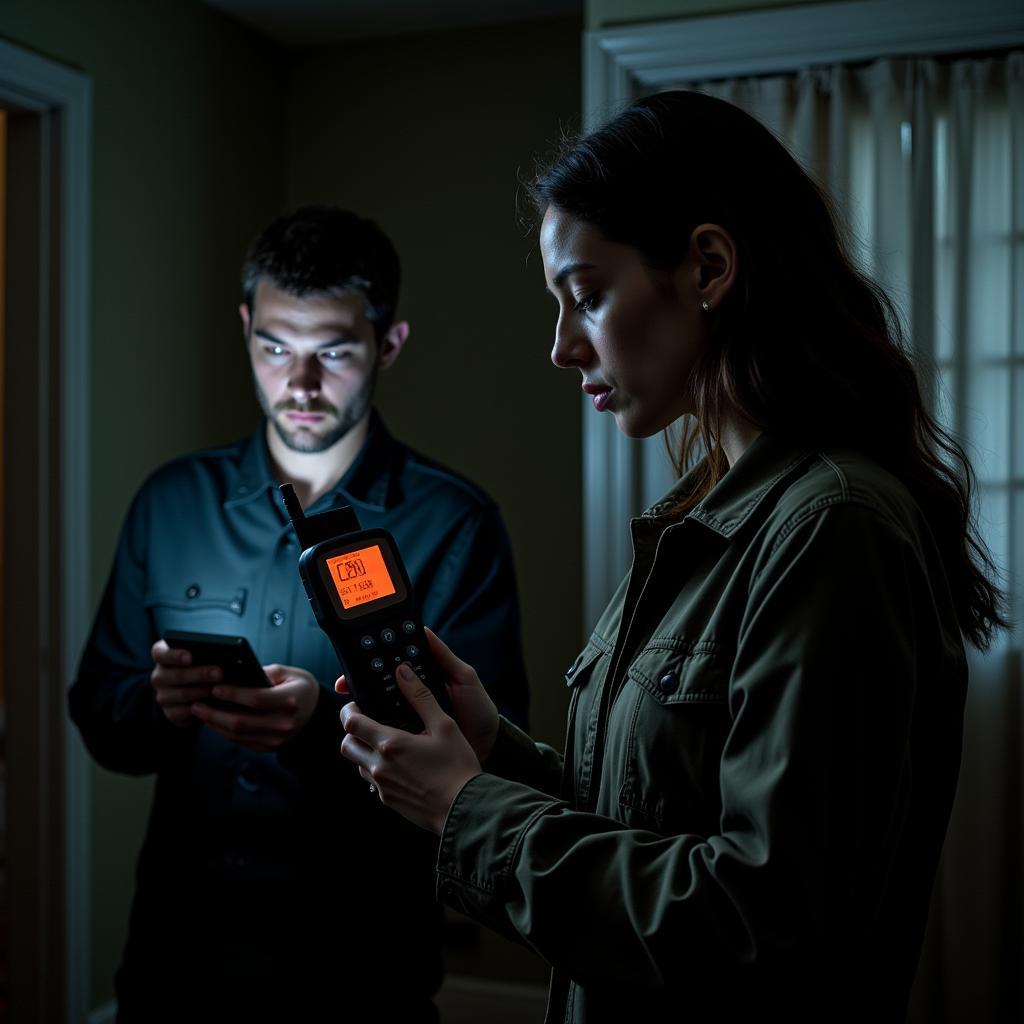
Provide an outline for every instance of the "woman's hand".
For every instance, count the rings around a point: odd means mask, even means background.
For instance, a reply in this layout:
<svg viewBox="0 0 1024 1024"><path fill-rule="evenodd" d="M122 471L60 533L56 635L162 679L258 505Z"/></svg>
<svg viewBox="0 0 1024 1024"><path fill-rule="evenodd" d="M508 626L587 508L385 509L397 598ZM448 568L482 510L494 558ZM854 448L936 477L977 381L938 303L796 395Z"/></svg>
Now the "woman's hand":
<svg viewBox="0 0 1024 1024"><path fill-rule="evenodd" d="M475 669L454 655L447 645L429 629L425 627L424 631L431 651L445 679L455 721L473 749L481 766L485 763L494 746L499 728L499 713L492 699L483 686Z"/></svg>
<svg viewBox="0 0 1024 1024"><path fill-rule="evenodd" d="M383 803L422 828L440 834L452 803L463 786L481 771L479 760L473 748L454 720L442 710L431 692L404 663L396 671L396 680L403 695L422 720L425 732L417 735L381 724L363 714L353 701L341 710L341 719L346 735L340 747L342 755L357 765L361 776L376 788ZM344 689L343 676L336 688Z"/></svg>

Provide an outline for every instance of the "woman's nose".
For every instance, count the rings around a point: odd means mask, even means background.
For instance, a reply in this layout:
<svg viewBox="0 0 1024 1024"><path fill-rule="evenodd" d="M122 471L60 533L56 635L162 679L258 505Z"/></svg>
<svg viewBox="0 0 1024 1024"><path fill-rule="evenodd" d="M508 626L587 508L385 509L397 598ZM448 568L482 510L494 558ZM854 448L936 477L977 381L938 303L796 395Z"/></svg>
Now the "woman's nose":
<svg viewBox="0 0 1024 1024"><path fill-rule="evenodd" d="M592 359L592 349L587 340L580 331L560 317L556 325L554 342L550 357L553 364L561 368L571 368L585 366Z"/></svg>

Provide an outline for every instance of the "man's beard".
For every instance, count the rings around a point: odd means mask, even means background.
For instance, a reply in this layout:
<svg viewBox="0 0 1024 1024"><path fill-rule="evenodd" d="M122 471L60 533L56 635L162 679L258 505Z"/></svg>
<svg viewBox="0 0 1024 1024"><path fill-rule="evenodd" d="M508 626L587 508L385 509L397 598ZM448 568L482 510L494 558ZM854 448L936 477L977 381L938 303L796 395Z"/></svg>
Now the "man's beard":
<svg viewBox="0 0 1024 1024"><path fill-rule="evenodd" d="M332 404L316 399L306 403L289 400L278 403L272 407L259 383L255 382L258 401L263 412L272 424L283 444L291 450L306 453L317 453L327 450L348 434L365 416L371 404L376 378L376 368L368 376L361 387L344 409L340 410ZM289 433L279 420L278 415L287 411L295 411L309 413L319 413L336 417L336 426L325 434L318 434L299 428Z"/></svg>

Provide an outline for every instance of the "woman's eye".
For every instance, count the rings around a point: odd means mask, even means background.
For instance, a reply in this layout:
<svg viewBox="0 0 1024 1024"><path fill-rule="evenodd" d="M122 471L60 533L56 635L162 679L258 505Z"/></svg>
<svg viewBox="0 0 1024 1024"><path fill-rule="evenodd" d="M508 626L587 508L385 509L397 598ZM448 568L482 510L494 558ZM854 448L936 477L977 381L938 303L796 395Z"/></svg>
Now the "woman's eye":
<svg viewBox="0 0 1024 1024"><path fill-rule="evenodd" d="M575 301L573 308L574 312L585 314L592 312L598 306L600 297L598 292L593 292Z"/></svg>

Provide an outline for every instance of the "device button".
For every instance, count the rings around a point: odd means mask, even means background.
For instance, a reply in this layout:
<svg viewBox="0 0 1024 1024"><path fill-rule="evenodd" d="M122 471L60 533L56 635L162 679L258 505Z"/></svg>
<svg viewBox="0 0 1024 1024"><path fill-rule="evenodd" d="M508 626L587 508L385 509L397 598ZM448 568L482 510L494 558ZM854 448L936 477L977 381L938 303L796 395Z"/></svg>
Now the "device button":
<svg viewBox="0 0 1024 1024"><path fill-rule="evenodd" d="M414 645L408 645L405 649L405 653L408 658L413 659L417 658L420 652L419 648Z"/></svg>
<svg viewBox="0 0 1024 1024"><path fill-rule="evenodd" d="M382 672L384 669L384 661L379 657L375 657L370 664L372 670L376 672Z"/></svg>
<svg viewBox="0 0 1024 1024"><path fill-rule="evenodd" d="M272 625L279 627L285 622L285 613L280 609L274 609L270 615L269 620Z"/></svg>
<svg viewBox="0 0 1024 1024"><path fill-rule="evenodd" d="M395 631L389 628L386 628L381 631L381 640L386 644L390 644L394 642L396 637Z"/></svg>
<svg viewBox="0 0 1024 1024"><path fill-rule="evenodd" d="M372 650L376 645L375 639L369 635L365 635L361 637L360 642L362 649L367 650Z"/></svg>
<svg viewBox="0 0 1024 1024"><path fill-rule="evenodd" d="M416 626L414 622L410 620L405 620L401 625L402 632L409 636L416 632Z"/></svg>

